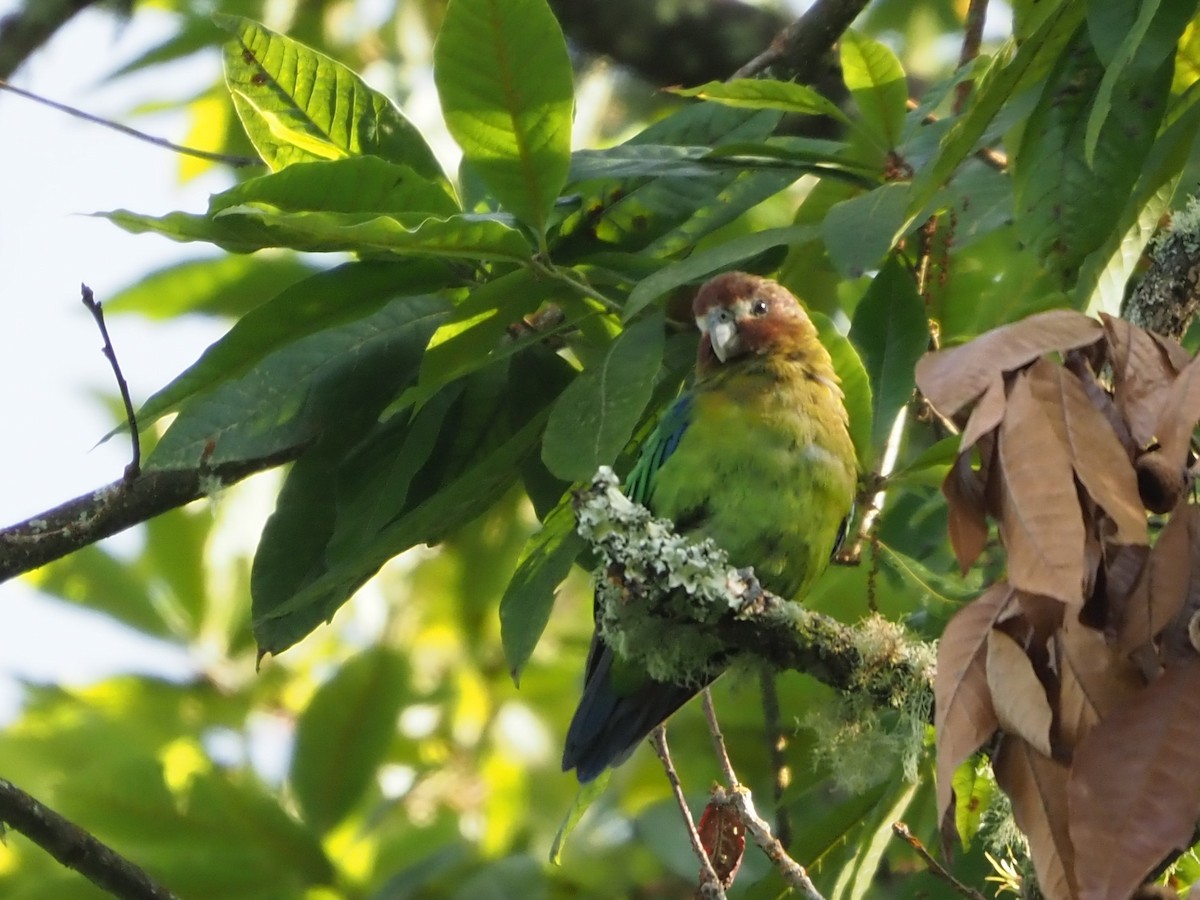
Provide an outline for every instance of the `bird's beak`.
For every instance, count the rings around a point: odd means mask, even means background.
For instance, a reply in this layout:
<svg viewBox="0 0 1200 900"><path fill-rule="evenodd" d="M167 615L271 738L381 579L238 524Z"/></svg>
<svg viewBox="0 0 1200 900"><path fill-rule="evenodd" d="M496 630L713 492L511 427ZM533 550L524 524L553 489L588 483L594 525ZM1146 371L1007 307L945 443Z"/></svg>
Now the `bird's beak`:
<svg viewBox="0 0 1200 900"><path fill-rule="evenodd" d="M736 323L726 315L722 317L723 310L713 310L708 313L708 336L715 355L718 359L722 363L739 352L741 344L740 336Z"/></svg>

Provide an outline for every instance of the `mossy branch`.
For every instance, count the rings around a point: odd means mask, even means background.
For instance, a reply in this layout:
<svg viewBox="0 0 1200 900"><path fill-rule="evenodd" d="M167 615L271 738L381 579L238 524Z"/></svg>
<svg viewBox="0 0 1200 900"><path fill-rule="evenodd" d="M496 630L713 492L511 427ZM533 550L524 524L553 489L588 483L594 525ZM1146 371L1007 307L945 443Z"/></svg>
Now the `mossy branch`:
<svg viewBox="0 0 1200 900"><path fill-rule="evenodd" d="M876 706L906 710L931 708L934 651L931 646L876 615L852 627L761 589L751 570L731 567L725 553L710 540L697 542L677 533L669 521L654 518L648 510L625 497L612 470L602 466L589 487L576 493L577 529L599 555L602 573L597 588L598 628L620 654L636 660L658 679L704 683L736 659L760 661L777 670L799 670L842 692L868 697Z"/></svg>

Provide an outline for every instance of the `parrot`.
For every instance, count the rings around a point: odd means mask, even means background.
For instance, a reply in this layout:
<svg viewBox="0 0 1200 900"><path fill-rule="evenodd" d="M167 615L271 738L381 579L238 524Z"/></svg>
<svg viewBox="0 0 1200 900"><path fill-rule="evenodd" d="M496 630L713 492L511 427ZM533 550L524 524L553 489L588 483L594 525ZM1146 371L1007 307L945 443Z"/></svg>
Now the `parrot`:
<svg viewBox="0 0 1200 900"><path fill-rule="evenodd" d="M696 295L691 309L700 334L693 384L668 409L641 448L624 486L627 495L696 540L710 538L727 553L731 566L752 567L761 587L787 599L801 597L823 571L845 536L854 501L859 468L841 388L831 358L799 300L780 283L755 275L729 271L705 283ZM585 665L583 693L565 739L562 766L585 784L626 760L643 739L707 684L661 682L615 654L598 632L593 637Z"/></svg>

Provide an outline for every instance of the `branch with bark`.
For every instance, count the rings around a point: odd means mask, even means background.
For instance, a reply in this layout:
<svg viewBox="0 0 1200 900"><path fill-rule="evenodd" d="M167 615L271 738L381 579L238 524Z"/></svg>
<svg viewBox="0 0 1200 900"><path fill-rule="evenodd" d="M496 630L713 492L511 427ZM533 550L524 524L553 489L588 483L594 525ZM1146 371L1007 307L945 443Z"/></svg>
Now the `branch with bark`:
<svg viewBox="0 0 1200 900"><path fill-rule="evenodd" d="M161 514L211 494L251 475L293 461L305 448L298 444L268 456L185 469L148 470L129 481L123 477L105 486L70 500L51 510L0 530L0 583L51 562Z"/></svg>
<svg viewBox="0 0 1200 900"><path fill-rule="evenodd" d="M79 872L99 887L124 900L174 900L175 895L155 882L142 869L84 830L6 780L0 778L0 822L23 834L62 864Z"/></svg>
<svg viewBox="0 0 1200 900"><path fill-rule="evenodd" d="M611 470L603 466L589 487L576 495L575 505L579 533L592 544L605 570L597 589L600 630L621 655L637 659L653 677L663 680L704 680L739 656L776 668L802 671L845 693L863 695L880 707L909 710L927 708L932 697L933 648L877 615L853 627L763 590L749 570L732 568L724 552L709 540L698 543L676 533L670 521L654 518L648 510L624 497Z"/></svg>

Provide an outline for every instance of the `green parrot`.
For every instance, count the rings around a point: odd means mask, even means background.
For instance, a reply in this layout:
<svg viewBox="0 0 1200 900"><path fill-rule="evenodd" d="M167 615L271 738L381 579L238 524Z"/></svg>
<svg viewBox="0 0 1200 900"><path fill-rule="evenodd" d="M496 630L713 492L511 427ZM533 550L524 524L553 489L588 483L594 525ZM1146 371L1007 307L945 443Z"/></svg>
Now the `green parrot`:
<svg viewBox="0 0 1200 900"><path fill-rule="evenodd" d="M692 305L700 336L694 385L669 409L645 444L626 482L626 494L698 541L709 537L727 552L731 566L752 567L763 588L786 598L800 597L822 572L844 536L856 489L857 465L842 394L830 357L799 301L778 282L738 272L720 275L702 286ZM562 763L564 771L575 770L580 783L590 782L606 768L621 764L651 731L700 690L703 684L659 682L615 654L597 633L588 653L583 694L567 733Z"/></svg>

